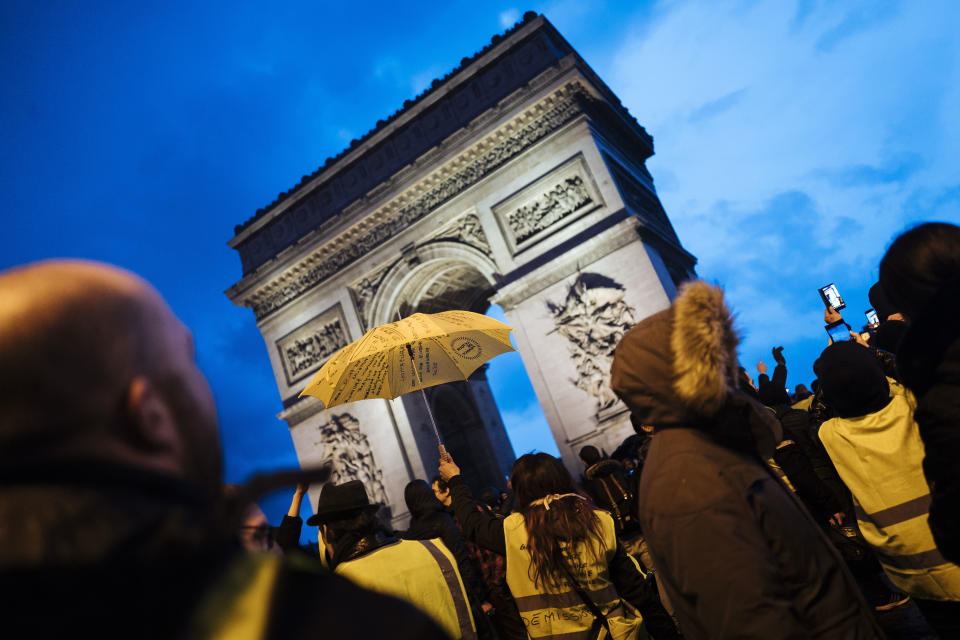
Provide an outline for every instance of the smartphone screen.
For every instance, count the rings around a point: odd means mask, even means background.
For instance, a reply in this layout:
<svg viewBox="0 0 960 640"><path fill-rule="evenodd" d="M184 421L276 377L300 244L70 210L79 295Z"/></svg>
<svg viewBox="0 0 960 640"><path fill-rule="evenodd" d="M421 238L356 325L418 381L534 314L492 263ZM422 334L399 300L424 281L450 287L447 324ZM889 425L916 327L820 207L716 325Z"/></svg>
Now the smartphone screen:
<svg viewBox="0 0 960 640"><path fill-rule="evenodd" d="M834 342L848 341L852 339L849 327L842 320L825 326L825 329Z"/></svg>
<svg viewBox="0 0 960 640"><path fill-rule="evenodd" d="M877 312L873 309L868 309L865 313L866 318L869 326L876 328L880 323Z"/></svg>
<svg viewBox="0 0 960 640"><path fill-rule="evenodd" d="M843 310L846 306L835 284L832 283L819 289L821 297L825 304L837 311Z"/></svg>

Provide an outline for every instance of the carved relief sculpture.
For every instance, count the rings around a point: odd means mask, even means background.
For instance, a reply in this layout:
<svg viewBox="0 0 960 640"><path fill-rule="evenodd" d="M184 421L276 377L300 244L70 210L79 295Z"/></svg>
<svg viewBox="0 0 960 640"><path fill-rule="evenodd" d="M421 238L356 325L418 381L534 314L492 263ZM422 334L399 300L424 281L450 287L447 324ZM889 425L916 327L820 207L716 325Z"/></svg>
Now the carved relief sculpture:
<svg viewBox="0 0 960 640"><path fill-rule="evenodd" d="M324 456L320 463L331 468L331 474L328 481L335 484L341 484L351 480L359 480L363 482L371 503L388 504L383 481L382 472L376 465L367 436L360 431L359 421L351 414L330 414L330 421L319 427L320 442L316 443L324 448Z"/></svg>
<svg viewBox="0 0 960 640"><path fill-rule="evenodd" d="M277 344L286 375L288 384L292 384L306 377L321 366L326 360L349 342L345 329L345 324L338 306L321 314L294 331L280 339Z"/></svg>
<svg viewBox="0 0 960 640"><path fill-rule="evenodd" d="M624 286L607 277L594 273L581 273L571 287L563 303L546 303L554 321L556 331L568 340L570 353L576 368L577 377L571 381L578 387L596 399L598 412L609 408L618 401L610 386L609 376L614 350L624 333L634 325L635 310L626 303Z"/></svg>
<svg viewBox="0 0 960 640"><path fill-rule="evenodd" d="M492 207L494 213L513 252L521 251L576 220L581 216L605 204L582 154L577 154Z"/></svg>
<svg viewBox="0 0 960 640"><path fill-rule="evenodd" d="M431 239L436 240L452 240L466 244L475 248L487 255L492 253L484 230L478 216L471 213L459 218Z"/></svg>
<svg viewBox="0 0 960 640"><path fill-rule="evenodd" d="M365 329L369 328L369 322L368 313L370 305L378 290L389 268L389 266L368 274L358 281L349 287L351 293L358 311L359 318Z"/></svg>
<svg viewBox="0 0 960 640"><path fill-rule="evenodd" d="M520 243L552 225L593 201L584 184L584 180L579 174L562 181L530 204L522 206L508 216L508 223L516 241Z"/></svg>

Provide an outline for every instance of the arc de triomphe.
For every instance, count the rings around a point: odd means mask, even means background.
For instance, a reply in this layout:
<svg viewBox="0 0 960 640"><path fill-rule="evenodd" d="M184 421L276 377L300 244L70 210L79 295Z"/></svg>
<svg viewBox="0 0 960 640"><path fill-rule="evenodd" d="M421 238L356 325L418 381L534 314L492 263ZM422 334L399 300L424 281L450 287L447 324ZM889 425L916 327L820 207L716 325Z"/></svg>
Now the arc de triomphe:
<svg viewBox="0 0 960 640"><path fill-rule="evenodd" d="M611 351L627 327L668 305L679 282L692 276L695 259L683 249L657 197L644 161L653 154L652 140L609 89L543 16L527 14L525 19L446 76L286 193L240 226L230 244L240 255L244 276L226 292L232 302L252 308L268 348L284 409L279 415L287 423L301 464L330 463L336 480L363 479L372 498L389 504L396 521L406 516L402 489L411 478L430 478L438 464L435 443L419 393L393 400L369 400L323 410L318 400L296 397L328 356L372 327L415 311L431 312L454 308L484 312L491 302L503 307L531 382L567 466L577 474L581 468L576 453L585 443L611 450L632 432L628 414L608 388ZM448 447L474 487L504 486L514 455L482 369L467 382L436 387L427 393Z"/></svg>

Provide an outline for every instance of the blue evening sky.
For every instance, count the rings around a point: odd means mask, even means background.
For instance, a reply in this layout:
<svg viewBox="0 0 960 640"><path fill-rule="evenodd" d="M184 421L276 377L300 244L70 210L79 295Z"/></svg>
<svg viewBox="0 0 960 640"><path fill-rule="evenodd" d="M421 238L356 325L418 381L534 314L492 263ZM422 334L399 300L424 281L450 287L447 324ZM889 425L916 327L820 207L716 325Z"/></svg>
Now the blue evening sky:
<svg viewBox="0 0 960 640"><path fill-rule="evenodd" d="M48 257L71 256L108 261L136 271L154 283L196 335L199 361L211 381L219 406L228 481L241 481L253 471L297 464L285 424L274 417L282 409L265 348L250 310L233 307L222 292L240 277L239 259L226 245L235 226L313 170L513 23L528 9L543 12L617 94L656 140L656 154L648 163L666 209L685 247L699 258L698 274L725 286L743 333L742 360L749 369L775 345L784 345L792 385L812 379L811 365L826 341L817 287L834 281L847 300L850 324L861 323L879 259L894 235L927 218L960 222L960 38L960 4L947 0L640 2L561 0L521 6L502 1L425 3L331 2L44 2L9 0L0 5L0 187L4 196L0 268ZM516 353L494 360L490 377L516 451L555 450ZM284 510L282 497L267 502L273 520Z"/></svg>

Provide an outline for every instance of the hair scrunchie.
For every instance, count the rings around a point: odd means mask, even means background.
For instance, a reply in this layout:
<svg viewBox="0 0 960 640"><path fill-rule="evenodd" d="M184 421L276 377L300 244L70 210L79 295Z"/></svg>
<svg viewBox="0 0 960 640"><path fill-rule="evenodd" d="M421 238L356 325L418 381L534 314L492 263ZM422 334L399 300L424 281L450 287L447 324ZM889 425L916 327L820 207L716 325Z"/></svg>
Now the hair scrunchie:
<svg viewBox="0 0 960 640"><path fill-rule="evenodd" d="M577 498L581 500L586 500L584 497L576 493L557 494L549 494L545 497L529 502L530 506L543 506L549 512L551 502L570 497Z"/></svg>

